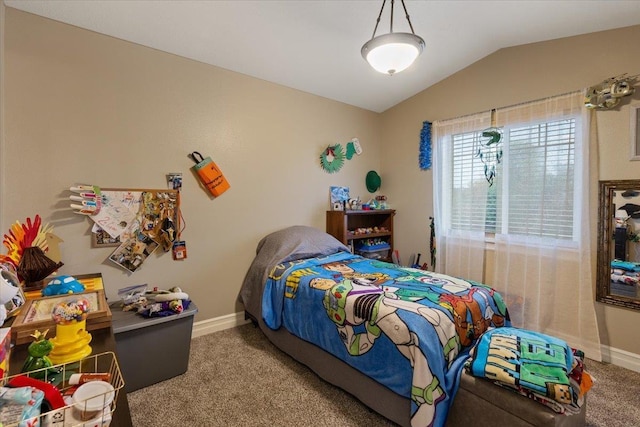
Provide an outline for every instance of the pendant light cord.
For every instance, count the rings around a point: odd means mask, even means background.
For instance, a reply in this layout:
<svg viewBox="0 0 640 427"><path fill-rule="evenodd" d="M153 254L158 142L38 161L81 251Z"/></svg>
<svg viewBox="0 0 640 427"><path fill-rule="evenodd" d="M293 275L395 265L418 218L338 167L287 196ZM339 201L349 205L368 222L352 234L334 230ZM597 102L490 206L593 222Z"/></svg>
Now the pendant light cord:
<svg viewBox="0 0 640 427"><path fill-rule="evenodd" d="M372 39L375 38L376 33L379 25L384 8L386 4L386 0L383 0L383 3L376 21L376 24L372 35ZM408 13L404 0L401 0L402 5L404 10L407 21L411 30L411 33L415 35L414 29L410 20L410 16ZM393 33L394 6L395 0L391 0L391 4L390 27L390 33Z"/></svg>
<svg viewBox="0 0 640 427"><path fill-rule="evenodd" d="M378 16L375 27L373 32L372 39L375 38L375 34L376 34L379 23L386 3L386 0L383 0L383 3Z"/></svg>
<svg viewBox="0 0 640 427"><path fill-rule="evenodd" d="M412 34L415 34L412 24L410 20L410 17L407 10L404 0L401 0L402 4L405 14L407 20L411 30Z"/></svg>

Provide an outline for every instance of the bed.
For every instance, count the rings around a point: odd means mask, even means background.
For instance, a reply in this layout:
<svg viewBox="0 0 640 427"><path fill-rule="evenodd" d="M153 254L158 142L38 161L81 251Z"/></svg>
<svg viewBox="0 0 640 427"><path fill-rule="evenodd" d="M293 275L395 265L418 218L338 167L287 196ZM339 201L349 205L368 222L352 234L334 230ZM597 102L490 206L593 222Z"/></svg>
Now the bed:
<svg viewBox="0 0 640 427"><path fill-rule="evenodd" d="M348 248L331 236L312 227L292 226L268 235L259 242L254 260L248 270L238 300L244 305L246 314L276 346L317 373L320 377L352 394L366 405L401 426L481 425L486 423L515 426L546 425L584 425L586 404L573 416L559 415L545 406L466 373L463 367L474 344L487 330L510 326L507 309L498 293L482 284L369 259L350 253Z"/></svg>

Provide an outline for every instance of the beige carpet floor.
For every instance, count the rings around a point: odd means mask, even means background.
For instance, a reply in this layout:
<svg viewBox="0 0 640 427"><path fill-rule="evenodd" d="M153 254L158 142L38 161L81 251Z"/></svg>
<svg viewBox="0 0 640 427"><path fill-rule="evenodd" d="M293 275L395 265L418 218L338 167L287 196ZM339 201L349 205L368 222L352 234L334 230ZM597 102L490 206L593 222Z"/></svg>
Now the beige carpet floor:
<svg viewBox="0 0 640 427"><path fill-rule="evenodd" d="M371 427L395 425L363 405L355 398L325 382L308 369L274 347L259 330L250 324L192 339L188 372L180 376L128 394L134 427L177 426L354 426ZM597 380L588 398L587 427L623 427L640 426L640 374L615 366L589 361L587 368ZM153 355L149 354L149 369L163 369L153 365Z"/></svg>

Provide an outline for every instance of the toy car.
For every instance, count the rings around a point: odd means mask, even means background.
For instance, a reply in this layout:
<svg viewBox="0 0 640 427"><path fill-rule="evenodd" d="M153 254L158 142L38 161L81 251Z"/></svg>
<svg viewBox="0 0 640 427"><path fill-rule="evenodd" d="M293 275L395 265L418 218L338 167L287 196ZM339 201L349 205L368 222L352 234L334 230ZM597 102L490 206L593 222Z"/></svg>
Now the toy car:
<svg viewBox="0 0 640 427"><path fill-rule="evenodd" d="M82 292L85 290L85 286L81 284L78 280L71 276L59 276L49 282L45 288L41 292L42 296L49 296L66 294L70 294Z"/></svg>

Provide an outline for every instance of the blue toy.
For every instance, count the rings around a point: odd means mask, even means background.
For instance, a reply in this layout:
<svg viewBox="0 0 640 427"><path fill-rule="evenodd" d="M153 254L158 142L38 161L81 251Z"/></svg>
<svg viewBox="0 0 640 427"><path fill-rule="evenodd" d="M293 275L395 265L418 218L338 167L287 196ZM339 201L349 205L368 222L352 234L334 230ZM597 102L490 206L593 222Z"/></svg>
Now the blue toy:
<svg viewBox="0 0 640 427"><path fill-rule="evenodd" d="M85 291L85 286L82 284L72 276L62 275L50 281L47 285L41 292L42 296L52 296L57 295L79 293Z"/></svg>

